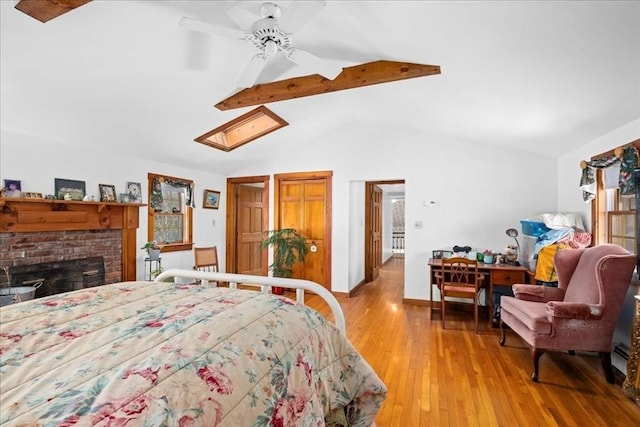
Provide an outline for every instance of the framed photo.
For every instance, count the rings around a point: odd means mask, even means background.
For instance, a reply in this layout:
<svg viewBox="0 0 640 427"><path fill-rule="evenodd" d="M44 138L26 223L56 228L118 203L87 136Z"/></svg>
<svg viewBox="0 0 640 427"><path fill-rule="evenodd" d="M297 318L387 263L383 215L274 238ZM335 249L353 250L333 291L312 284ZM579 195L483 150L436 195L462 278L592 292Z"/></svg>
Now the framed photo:
<svg viewBox="0 0 640 427"><path fill-rule="evenodd" d="M32 199L43 199L43 197L42 193L32 192L29 192L25 193L25 198Z"/></svg>
<svg viewBox="0 0 640 427"><path fill-rule="evenodd" d="M129 198L129 202L134 203L142 203L142 196L141 183L133 182L126 182L126 192Z"/></svg>
<svg viewBox="0 0 640 427"><path fill-rule="evenodd" d="M72 200L76 200L81 201L86 194L86 186L85 181L81 181L64 179L55 178L55 195L56 199L64 200L66 195L68 195L67 199Z"/></svg>
<svg viewBox="0 0 640 427"><path fill-rule="evenodd" d="M433 250L432 253L432 258L435 259L443 259L450 258L453 254L453 252L448 250Z"/></svg>
<svg viewBox="0 0 640 427"><path fill-rule="evenodd" d="M105 202L117 202L115 187L114 185L100 184L99 185L100 201Z"/></svg>
<svg viewBox="0 0 640 427"><path fill-rule="evenodd" d="M5 179L4 182L4 186L6 189L6 197L20 197L22 196L21 191L21 182L18 180L13 180Z"/></svg>
<svg viewBox="0 0 640 427"><path fill-rule="evenodd" d="M220 196L220 192L206 189L204 191L203 204L203 208L214 209L218 209L219 207Z"/></svg>

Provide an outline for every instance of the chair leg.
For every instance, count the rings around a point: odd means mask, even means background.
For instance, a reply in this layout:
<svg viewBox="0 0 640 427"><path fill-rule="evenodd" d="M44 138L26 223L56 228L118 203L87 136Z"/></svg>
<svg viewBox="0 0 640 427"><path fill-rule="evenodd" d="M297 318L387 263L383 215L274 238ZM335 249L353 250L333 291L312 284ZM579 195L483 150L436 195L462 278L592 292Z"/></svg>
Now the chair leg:
<svg viewBox="0 0 640 427"><path fill-rule="evenodd" d="M500 345L503 346L505 345L506 339L506 328L504 323L501 319L500 322L500 328L501 336L499 342Z"/></svg>
<svg viewBox="0 0 640 427"><path fill-rule="evenodd" d="M611 352L600 352L601 363L605 376L606 381L610 384L615 384L615 378L614 373L611 362Z"/></svg>
<svg viewBox="0 0 640 427"><path fill-rule="evenodd" d="M531 375L531 379L532 379L534 383L539 381L539 361L540 357L544 354L544 350L534 348L532 349L533 369L534 369Z"/></svg>
<svg viewBox="0 0 640 427"><path fill-rule="evenodd" d="M442 325L442 329L445 329L445 298L443 294L441 294L441 315Z"/></svg>
<svg viewBox="0 0 640 427"><path fill-rule="evenodd" d="M476 300L474 301L475 311L475 333L478 334L478 305L477 294L476 296Z"/></svg>

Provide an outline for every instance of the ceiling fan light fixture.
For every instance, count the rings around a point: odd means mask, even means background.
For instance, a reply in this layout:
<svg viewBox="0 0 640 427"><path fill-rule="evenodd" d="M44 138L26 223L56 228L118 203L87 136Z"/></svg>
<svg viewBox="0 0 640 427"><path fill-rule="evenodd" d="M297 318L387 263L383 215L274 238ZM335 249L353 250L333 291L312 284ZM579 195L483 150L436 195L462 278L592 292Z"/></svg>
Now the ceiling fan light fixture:
<svg viewBox="0 0 640 427"><path fill-rule="evenodd" d="M265 41L264 48L264 58L267 59L271 57L277 53L279 48L277 42L273 40L269 39Z"/></svg>

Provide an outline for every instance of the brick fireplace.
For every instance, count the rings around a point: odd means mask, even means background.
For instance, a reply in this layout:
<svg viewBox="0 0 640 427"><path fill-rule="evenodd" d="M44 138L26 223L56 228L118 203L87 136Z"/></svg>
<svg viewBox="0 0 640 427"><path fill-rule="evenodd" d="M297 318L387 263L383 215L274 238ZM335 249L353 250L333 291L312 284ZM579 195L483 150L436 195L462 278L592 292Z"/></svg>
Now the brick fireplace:
<svg viewBox="0 0 640 427"><path fill-rule="evenodd" d="M58 263L93 257L102 257L104 262L105 284L136 279L137 229L139 225L139 207L146 205L129 203L92 202L39 199L0 198L0 267L16 268L32 264L51 263ZM0 274L0 285L5 285L7 280L4 274Z"/></svg>
<svg viewBox="0 0 640 427"><path fill-rule="evenodd" d="M105 283L114 283L122 280L122 230L88 230L86 231L65 231L18 233L0 233L0 267L9 267L10 273L12 268L37 264L56 263L94 257L102 257L104 261ZM0 285L5 286L6 278L3 273L0 277Z"/></svg>

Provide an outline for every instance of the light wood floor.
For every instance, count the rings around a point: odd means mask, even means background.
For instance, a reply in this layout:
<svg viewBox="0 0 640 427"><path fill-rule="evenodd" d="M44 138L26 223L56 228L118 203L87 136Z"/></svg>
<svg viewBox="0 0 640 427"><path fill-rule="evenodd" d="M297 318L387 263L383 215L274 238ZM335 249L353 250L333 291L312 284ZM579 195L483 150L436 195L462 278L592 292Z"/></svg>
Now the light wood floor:
<svg viewBox="0 0 640 427"><path fill-rule="evenodd" d="M354 298L339 297L347 322L347 336L388 386L388 396L376 419L378 427L401 426L640 426L640 407L623 394L620 387L606 383L597 355L583 354L546 353L540 360L540 383L530 381L531 363L530 352L525 343L512 332L508 334L505 348L498 345L499 331L488 326L488 319L484 318L478 335L474 334L473 313L460 310L447 310L447 330L442 330L439 316L429 321L429 308L403 304L403 258L395 258L384 267L379 278L368 284ZM313 296L307 298L307 303L330 318L328 308Z"/></svg>

